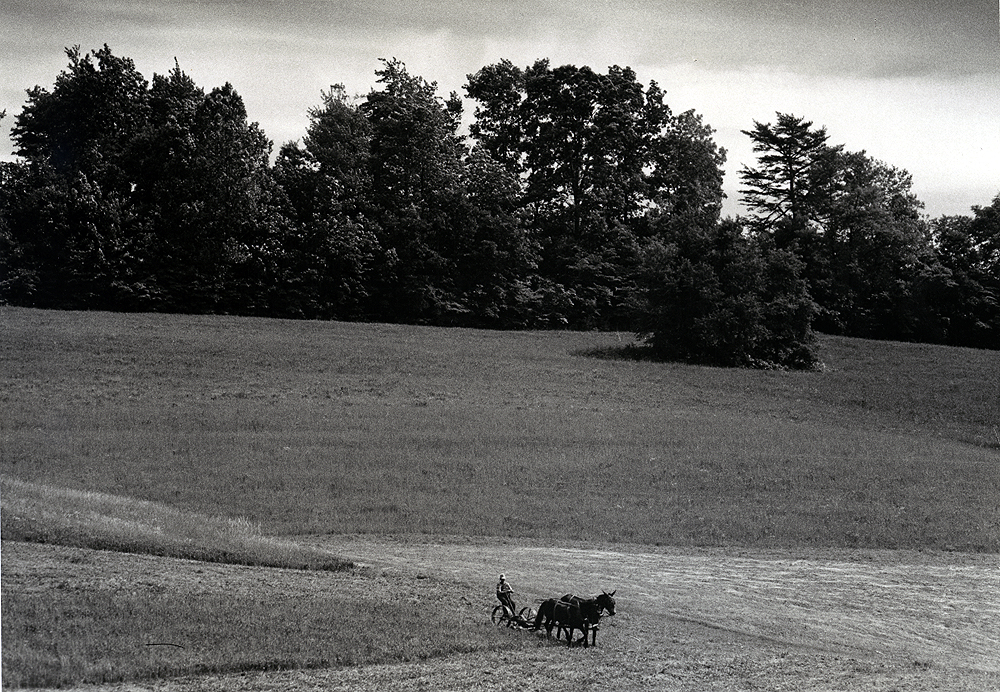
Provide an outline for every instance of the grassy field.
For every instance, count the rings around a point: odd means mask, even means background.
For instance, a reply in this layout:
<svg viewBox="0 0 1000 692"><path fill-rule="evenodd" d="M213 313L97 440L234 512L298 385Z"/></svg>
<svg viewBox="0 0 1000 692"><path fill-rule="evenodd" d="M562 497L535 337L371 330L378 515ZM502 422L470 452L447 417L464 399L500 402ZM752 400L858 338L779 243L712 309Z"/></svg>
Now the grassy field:
<svg viewBox="0 0 1000 692"><path fill-rule="evenodd" d="M295 589L257 593L201 592L202 568L194 568L195 592L119 584L100 571L88 587L39 592L3 587L4 684L66 684L206 672L338 666L526 646L525 641L467 624L479 603L457 624L455 612L421 609L430 592L440 602L460 602L461 588L429 584L402 605L377 575L343 573L343 561L282 539L309 533L366 533L489 536L554 541L766 548L898 548L1000 552L1000 352L822 338L823 370L806 373L740 371L657 363L628 358L628 335L560 332L515 333L218 317L53 312L0 308L0 528L3 538L234 563L304 568L302 580L331 579L329 592L301 607ZM196 653L168 645L186 637L207 643ZM89 553L71 553L61 563L78 571ZM136 641L165 645L133 652Z"/></svg>
<svg viewBox="0 0 1000 692"><path fill-rule="evenodd" d="M333 571L351 569L352 563L315 549L309 549L290 541L264 535L260 525L242 518L214 517L178 510L162 504L90 491L72 490L0 477L0 495L2 499L3 539L157 555L233 564Z"/></svg>
<svg viewBox="0 0 1000 692"><path fill-rule="evenodd" d="M896 547L1000 551L1000 352L830 338L820 341L824 370L807 373L740 371L607 358L630 340L617 334L546 332L515 333L215 317L48 312L2 308L0 317L0 472L13 479L158 502L183 511L244 518L269 534L345 532L416 532L691 545Z"/></svg>
<svg viewBox="0 0 1000 692"><path fill-rule="evenodd" d="M468 652L516 650L531 644L483 625L482 605L460 600L461 587L428 579L416 581L382 576L367 570L328 571L275 569L5 541L3 560L3 687L61 687L235 672L327 668L425 660Z"/></svg>

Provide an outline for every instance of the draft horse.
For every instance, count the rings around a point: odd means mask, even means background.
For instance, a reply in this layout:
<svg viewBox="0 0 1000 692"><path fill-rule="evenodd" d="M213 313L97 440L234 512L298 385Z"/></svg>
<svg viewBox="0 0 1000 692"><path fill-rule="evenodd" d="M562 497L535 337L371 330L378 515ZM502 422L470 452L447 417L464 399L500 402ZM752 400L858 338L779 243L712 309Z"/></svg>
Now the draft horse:
<svg viewBox="0 0 1000 692"><path fill-rule="evenodd" d="M532 629L538 631L543 625L547 633L547 637L551 637L552 630L555 626L554 613L555 606L558 602L557 599L552 598L544 601L539 605L534 623Z"/></svg>
<svg viewBox="0 0 1000 692"><path fill-rule="evenodd" d="M615 608L616 604L613 597L616 592L616 590L609 593L605 591L601 594L589 599L570 594L566 594L559 600L568 603L580 605L581 607L596 608L596 614L592 620L590 630L592 643L596 646L596 638L600 617L602 612L606 612L610 616L615 615ZM561 627L557 637L561 635Z"/></svg>
<svg viewBox="0 0 1000 692"><path fill-rule="evenodd" d="M575 630L580 629L582 636L576 643L586 647L590 645L590 632L595 631L594 638L596 643L596 628L600 618L600 609L595 602L584 600L578 603L574 603L561 600L554 603L552 614L552 622L560 628L557 638L561 637L561 632L565 630L568 644L572 646L574 644L573 637Z"/></svg>
<svg viewBox="0 0 1000 692"><path fill-rule="evenodd" d="M596 603L600 611L606 611L609 616L614 616L616 603L613 597L616 592L616 590L609 593L605 591L601 594L592 598L588 599L570 594L566 594L559 600L572 603L578 603L586 601Z"/></svg>
<svg viewBox="0 0 1000 692"><path fill-rule="evenodd" d="M586 640L588 629L592 643L596 644L596 632L598 628L601 613L606 612L611 616L615 615L615 608L616 604L614 598L615 591L605 592L593 598L588 599L566 593L561 599L547 599L539 605L532 629L538 631L544 626L546 630L546 636L551 637L552 631L558 624L557 639L561 639L564 629L567 634L567 640L572 643L572 631L580 628ZM572 620L574 616L574 611L560 608L560 617L556 617L556 609L559 604L566 604L577 607L581 615L587 618L587 631L577 625L571 628L563 623L567 620Z"/></svg>

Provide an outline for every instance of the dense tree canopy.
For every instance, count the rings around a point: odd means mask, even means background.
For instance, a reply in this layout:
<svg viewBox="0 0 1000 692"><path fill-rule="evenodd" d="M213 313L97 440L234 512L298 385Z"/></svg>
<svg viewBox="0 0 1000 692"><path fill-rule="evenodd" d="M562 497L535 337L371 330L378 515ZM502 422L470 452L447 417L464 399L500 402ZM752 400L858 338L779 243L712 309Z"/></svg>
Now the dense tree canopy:
<svg viewBox="0 0 1000 692"><path fill-rule="evenodd" d="M271 144L230 84L203 90L179 66L148 81L106 46L87 55L73 47L52 89L33 87L11 133L20 159L0 165L0 303L56 308L186 311L515 328L535 327L610 328L637 332L660 357L723 365L805 368L815 364L813 328L866 337L920 340L994 348L1000 344L1000 196L968 215L926 219L907 172L830 142L826 130L789 113L747 130L759 162L740 171L748 217L721 220L724 153L713 141L713 131L694 110L674 114L656 82L644 86L629 67L612 66L605 72L540 60L522 69L505 60L468 75L466 93L476 106L465 136L462 101L392 60L383 61L369 94L351 98L340 85L321 93L301 141L284 143L271 164Z"/></svg>
<svg viewBox="0 0 1000 692"><path fill-rule="evenodd" d="M965 243L966 230L974 220L968 217L945 218L931 223L922 215L922 204L913 192L910 173L869 157L865 152L851 152L828 143L827 132L800 117L779 113L774 124L755 123L755 129L746 131L758 155L758 166L742 168L743 200L751 212L747 221L752 233L772 238L777 247L791 251L804 263L804 276L818 308L816 327L824 331L871 338L932 341L962 345L1000 347L999 325L986 306L994 303L988 281L972 280L961 263L976 253L969 244L956 254L948 249ZM985 319L971 318L968 307L973 306Z"/></svg>
<svg viewBox="0 0 1000 692"><path fill-rule="evenodd" d="M942 322L942 331L952 343L987 348L1000 348L1000 193L990 206L973 206L973 216L947 216L936 220L932 225L933 244L940 266L928 291L927 301L931 312Z"/></svg>
<svg viewBox="0 0 1000 692"><path fill-rule="evenodd" d="M519 215L527 232L539 247L540 270L567 306L566 318L576 326L627 328L631 319L628 307L635 299L637 287L634 281L641 241L670 222L709 225L716 223L721 209L723 152L712 140L712 131L691 111L675 117L655 82L644 88L631 69L612 66L605 75L573 64L553 68L546 59L522 69L505 60L468 76L467 93L478 103L471 131L481 146L521 182Z"/></svg>
<svg viewBox="0 0 1000 692"><path fill-rule="evenodd" d="M776 249L765 240L755 239L745 234L737 222L727 220L704 233L675 239L673 243L657 239L646 247L641 281L646 291L646 308L640 312L637 327L657 354L669 359L716 365L773 368L811 368L816 364L815 341L811 328L815 307L802 276L802 263L789 251Z"/></svg>
<svg viewBox="0 0 1000 692"><path fill-rule="evenodd" d="M364 319L374 315L372 288L379 268L386 264L386 253L379 241L371 197L372 181L370 165L372 129L368 121L347 96L342 86L335 86L322 94L322 104L309 110L310 124L302 143L288 142L281 148L274 167L274 176L286 199L285 213L297 231L289 236L284 249L287 261L284 286L285 311L293 315L317 318Z"/></svg>
<svg viewBox="0 0 1000 692"><path fill-rule="evenodd" d="M78 48L68 49L69 68L58 76L52 92L37 87L28 91L28 100L11 133L22 161L6 168L3 210L11 243L21 261L6 291L15 302L50 307L265 312L261 278L270 262L271 233L280 228L268 215L271 180L268 161L270 143L255 124L249 124L242 100L229 84L206 94L177 67L168 76L154 76L151 88L130 60L115 57L107 46L83 57Z"/></svg>
<svg viewBox="0 0 1000 692"><path fill-rule="evenodd" d="M146 126L135 140L127 163L134 186L130 201L136 217L135 233L144 240L145 280L156 293L157 309L180 311L246 311L255 313L265 311L266 297L256 293L273 252L268 234L275 229L269 213L273 204L269 165L270 142L256 124L249 124L243 101L229 83L206 93L177 67L166 76L155 76L149 93L150 115Z"/></svg>
<svg viewBox="0 0 1000 692"><path fill-rule="evenodd" d="M70 66L58 76L51 91L36 86L28 91L28 102L15 119L12 136L22 161L5 165L4 190L0 196L7 235L5 254L18 260L10 264L4 287L11 301L38 305L79 308L116 302L119 292L128 281L129 243L126 230L130 217L127 201L131 184L123 164L131 140L141 131L148 113L147 82L128 59L115 57L107 47L82 57L78 47L66 50Z"/></svg>

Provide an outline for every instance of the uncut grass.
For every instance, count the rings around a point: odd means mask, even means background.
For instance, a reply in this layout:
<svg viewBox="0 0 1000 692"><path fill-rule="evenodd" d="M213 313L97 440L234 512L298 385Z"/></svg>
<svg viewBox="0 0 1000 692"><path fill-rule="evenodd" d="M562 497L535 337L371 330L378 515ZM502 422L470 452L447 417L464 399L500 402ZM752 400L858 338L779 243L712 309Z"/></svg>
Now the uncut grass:
<svg viewBox="0 0 1000 692"><path fill-rule="evenodd" d="M4 593L2 626L4 687L48 687L239 671L344 666L425 659L455 653L537 645L526 638L510 637L483 623L473 627L451 608L418 608L376 597L366 600L349 600L326 596L312 598L207 594L136 593L101 591L73 591L44 594Z"/></svg>
<svg viewBox="0 0 1000 692"><path fill-rule="evenodd" d="M272 566L336 571L350 568L353 563L324 552L264 535L259 524L243 518L213 517L183 512L162 504L90 491L72 490L0 477L0 530L5 540L19 540L125 552L132 552L254 566Z"/></svg>
<svg viewBox="0 0 1000 692"><path fill-rule="evenodd" d="M996 392L1000 390L1000 361L996 352L827 338L821 342L825 371L810 373L749 372L580 356L584 352L613 353L627 340L613 334L491 332L230 318L54 313L0 310L10 327L0 343L11 366L0 402L0 469L14 477L156 500L185 510L248 517L270 532L419 532L569 538L692 545L903 547L995 551L1000 549L1000 514Z"/></svg>

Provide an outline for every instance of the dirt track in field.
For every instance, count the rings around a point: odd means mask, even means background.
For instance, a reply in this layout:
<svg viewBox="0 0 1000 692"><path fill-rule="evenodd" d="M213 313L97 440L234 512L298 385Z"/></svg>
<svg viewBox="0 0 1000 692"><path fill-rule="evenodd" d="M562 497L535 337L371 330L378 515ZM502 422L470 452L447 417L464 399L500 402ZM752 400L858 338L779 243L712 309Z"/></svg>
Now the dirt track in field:
<svg viewBox="0 0 1000 692"><path fill-rule="evenodd" d="M567 545L556 547L520 541L399 539L330 536L308 540L359 562L399 584L423 576L458 583L487 618L497 573L504 571L513 583L519 606L570 591L587 595L617 588L618 615L603 620L597 647L590 650L548 646L517 653L473 654L418 663L326 670L252 673L105 686L102 690L225 690L722 690L1000 690L1000 560L995 556L856 551L775 551L697 550L611 547L599 550ZM267 579L250 569L130 555L128 579L154 579L168 588L185 588L186 575L196 564L199 584L218 581L227 588L309 589L309 580L286 570L267 570ZM26 566L38 579L45 580L45 568ZM5 578L18 575L17 566L5 565ZM108 574L108 565L95 565L95 574ZM510 636L537 637L534 633L510 631ZM351 588L349 576L337 588Z"/></svg>
<svg viewBox="0 0 1000 692"><path fill-rule="evenodd" d="M464 582L476 578L491 586L499 571L506 572L525 602L570 592L589 594L615 590L621 613L699 622L741 634L846 654L876 652L1000 673L1000 560L962 555L845 551L822 558L794 557L788 551L754 555L714 550L649 552L645 546L631 551L517 545L444 545L328 539L316 543L363 562L400 569L418 569ZM621 619L604 622L621 639L631 638Z"/></svg>

